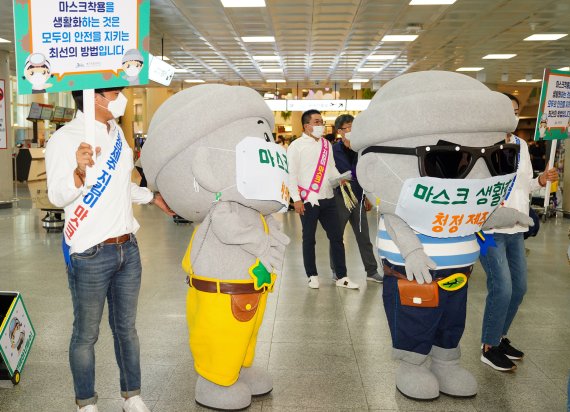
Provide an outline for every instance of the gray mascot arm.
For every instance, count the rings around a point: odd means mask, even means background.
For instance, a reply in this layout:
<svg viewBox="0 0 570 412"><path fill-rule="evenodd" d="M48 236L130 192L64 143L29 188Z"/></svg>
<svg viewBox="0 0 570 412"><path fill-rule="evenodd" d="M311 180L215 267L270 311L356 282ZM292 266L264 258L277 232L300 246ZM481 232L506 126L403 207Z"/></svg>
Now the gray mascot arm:
<svg viewBox="0 0 570 412"><path fill-rule="evenodd" d="M280 270L282 265L282 255L279 259L279 254L276 248L272 247L272 241L271 236L265 233L260 227L260 217L253 214L240 213L239 207L238 203L220 202L214 208L211 213L211 226L214 234L224 244L236 245L240 246L243 250L258 258L269 272Z"/></svg>
<svg viewBox="0 0 570 412"><path fill-rule="evenodd" d="M424 253L423 247L417 236L413 231L402 219L395 215L391 214L384 214L384 220L387 232L398 248L405 262L405 268L407 277L410 281L414 279L420 284L427 283L431 283L432 279L429 269L436 269L436 263Z"/></svg>
<svg viewBox="0 0 570 412"><path fill-rule="evenodd" d="M520 225L529 227L534 225L532 218L530 218L528 214L524 214L513 208L503 207L499 207L492 213L482 226L482 230L500 229L513 227L518 224Z"/></svg>
<svg viewBox="0 0 570 412"><path fill-rule="evenodd" d="M277 274L281 274L282 270L286 246L290 243L289 237L285 235L282 231L282 227L281 223L276 220L273 216L269 215L265 217L269 230L270 242L272 253L279 262L275 272Z"/></svg>

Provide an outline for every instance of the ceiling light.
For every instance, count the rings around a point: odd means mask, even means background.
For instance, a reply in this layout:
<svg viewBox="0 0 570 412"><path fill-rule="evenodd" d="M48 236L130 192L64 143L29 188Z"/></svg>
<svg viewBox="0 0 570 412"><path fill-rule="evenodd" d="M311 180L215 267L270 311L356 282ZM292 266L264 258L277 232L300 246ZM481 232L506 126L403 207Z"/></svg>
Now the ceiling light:
<svg viewBox="0 0 570 412"><path fill-rule="evenodd" d="M227 8L234 7L266 7L265 2L264 0L221 0L222 5Z"/></svg>
<svg viewBox="0 0 570 412"><path fill-rule="evenodd" d="M170 59L166 56L162 56L162 60L165 61L169 61Z"/></svg>
<svg viewBox="0 0 570 412"><path fill-rule="evenodd" d="M280 56L271 55L267 55L265 56L252 56L253 59L257 61L280 61Z"/></svg>
<svg viewBox="0 0 570 412"><path fill-rule="evenodd" d="M525 79L521 79L516 82L523 83L535 83L540 82L543 80L541 79L528 79L530 80Z"/></svg>
<svg viewBox="0 0 570 412"><path fill-rule="evenodd" d="M366 68L366 67L364 68L360 68L356 70L359 72L369 72L376 73L381 71L383 69L380 67L370 67Z"/></svg>
<svg viewBox="0 0 570 412"><path fill-rule="evenodd" d="M381 41L386 42L411 42L417 39L418 35L385 35L382 39Z"/></svg>
<svg viewBox="0 0 570 412"><path fill-rule="evenodd" d="M356 78L354 78L349 80L350 83L365 83L369 81L368 79Z"/></svg>
<svg viewBox="0 0 570 412"><path fill-rule="evenodd" d="M0 38L0 43L9 43L12 42L8 40L3 38Z"/></svg>
<svg viewBox="0 0 570 412"><path fill-rule="evenodd" d="M174 71L176 73L185 73L189 71L187 69L179 68L175 68Z"/></svg>
<svg viewBox="0 0 570 412"><path fill-rule="evenodd" d="M566 36L568 35L566 34L534 34L524 39L524 41L542 41L557 40Z"/></svg>
<svg viewBox="0 0 570 412"><path fill-rule="evenodd" d="M185 79L187 80L183 80L187 83L204 83L205 81L201 79Z"/></svg>
<svg viewBox="0 0 570 412"><path fill-rule="evenodd" d="M284 83L287 81L283 79L269 79L268 78L267 83Z"/></svg>
<svg viewBox="0 0 570 412"><path fill-rule="evenodd" d="M282 73L283 71L283 69L279 68L262 68L259 70L263 73Z"/></svg>
<svg viewBox="0 0 570 412"><path fill-rule="evenodd" d="M518 55L516 54L489 54L485 56L481 59L510 59Z"/></svg>
<svg viewBox="0 0 570 412"><path fill-rule="evenodd" d="M556 70L565 71L570 71L570 67L568 66L564 67L562 67Z"/></svg>
<svg viewBox="0 0 570 412"><path fill-rule="evenodd" d="M480 71L484 69L484 67L461 67L457 69L456 70L456 71L461 72L475 72Z"/></svg>
<svg viewBox="0 0 570 412"><path fill-rule="evenodd" d="M409 4L410 5L449 5L453 4L457 0L411 0Z"/></svg>
<svg viewBox="0 0 570 412"><path fill-rule="evenodd" d="M371 55L367 57L367 60L378 61L392 60L393 59L397 57L396 55Z"/></svg>
<svg viewBox="0 0 570 412"><path fill-rule="evenodd" d="M243 41L247 43L252 42L264 43L275 42L275 37L273 36L246 36L241 38L242 40Z"/></svg>

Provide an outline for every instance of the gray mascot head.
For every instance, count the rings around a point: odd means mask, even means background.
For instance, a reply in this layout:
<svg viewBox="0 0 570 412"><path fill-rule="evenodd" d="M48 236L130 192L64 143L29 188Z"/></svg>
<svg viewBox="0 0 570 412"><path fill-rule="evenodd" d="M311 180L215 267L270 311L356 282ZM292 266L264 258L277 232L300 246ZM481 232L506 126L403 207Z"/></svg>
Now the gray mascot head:
<svg viewBox="0 0 570 412"><path fill-rule="evenodd" d="M275 144L272 135L274 124L273 114L259 94L248 87L209 84L196 86L175 94L159 108L153 117L142 153L141 162L151 189L160 191L167 203L178 215L195 222L202 222L214 200L234 201L254 209L265 215L276 212L282 208L282 204L275 201L246 199L238 190L236 167L236 147L245 137L254 137Z"/></svg>

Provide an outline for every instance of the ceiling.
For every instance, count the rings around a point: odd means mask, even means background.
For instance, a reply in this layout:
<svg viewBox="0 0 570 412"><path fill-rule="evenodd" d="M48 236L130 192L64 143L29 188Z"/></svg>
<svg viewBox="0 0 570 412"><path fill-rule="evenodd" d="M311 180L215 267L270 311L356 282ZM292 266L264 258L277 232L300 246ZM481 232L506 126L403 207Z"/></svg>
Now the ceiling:
<svg viewBox="0 0 570 412"><path fill-rule="evenodd" d="M355 77L370 80L362 87L373 87L405 72L436 69L453 71L462 66L485 67L481 72L471 74L483 81L503 88L521 86L517 81L526 77L541 78L544 67L557 68L570 65L570 35L556 41L529 42L522 39L536 33L569 33L570 0L458 0L454 5L410 6L410 0L265 0L266 7L244 8L224 8L220 0L151 0L151 52L158 56L164 54L175 67L187 69L187 73L178 73L174 80L197 79L212 82L247 85L259 89L272 89L276 84L267 84L268 79L284 79L287 83L278 86L291 89L322 86L342 88L351 87L347 80ZM12 0L0 0L0 37L13 41ZM381 39L388 34L418 34L414 42L386 42ZM275 36L275 43L249 43L242 41L242 36ZM511 53L517 56L508 60L482 60L489 53ZM371 54L396 55L386 62L366 60ZM253 56L280 56L275 62L256 61ZM13 50L13 43L0 43L0 50ZM382 69L376 73L358 71L369 68ZM266 73L265 69L281 69L282 73Z"/></svg>

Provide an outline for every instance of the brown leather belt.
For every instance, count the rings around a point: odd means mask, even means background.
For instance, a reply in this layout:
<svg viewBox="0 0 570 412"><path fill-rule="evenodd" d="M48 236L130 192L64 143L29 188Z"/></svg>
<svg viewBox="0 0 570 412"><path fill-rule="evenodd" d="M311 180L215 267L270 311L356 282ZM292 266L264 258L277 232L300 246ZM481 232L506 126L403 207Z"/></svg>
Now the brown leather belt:
<svg viewBox="0 0 570 412"><path fill-rule="evenodd" d="M120 236L106 239L101 243L110 244L122 244L130 240L130 234L125 234Z"/></svg>
<svg viewBox="0 0 570 412"><path fill-rule="evenodd" d="M385 275L395 277L401 279L407 279L405 272L405 266L400 266L402 273L386 264L383 259L383 270ZM455 273L463 273L469 278L472 272L473 265L466 267L460 267L453 271ZM451 275L451 274L442 275L444 274L439 275L437 274L433 275L433 279L436 280L443 279Z"/></svg>
<svg viewBox="0 0 570 412"><path fill-rule="evenodd" d="M199 291L211 293L220 293L232 295L244 294L263 293L268 289L265 286L258 290L254 289L254 283L233 283L218 281L210 281L199 279L192 277L193 278L187 277L187 282L190 287L193 287ZM219 292L218 289L218 284L219 286Z"/></svg>

